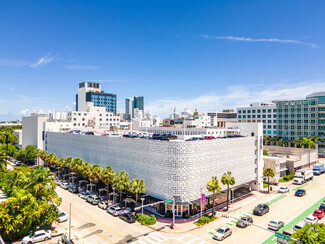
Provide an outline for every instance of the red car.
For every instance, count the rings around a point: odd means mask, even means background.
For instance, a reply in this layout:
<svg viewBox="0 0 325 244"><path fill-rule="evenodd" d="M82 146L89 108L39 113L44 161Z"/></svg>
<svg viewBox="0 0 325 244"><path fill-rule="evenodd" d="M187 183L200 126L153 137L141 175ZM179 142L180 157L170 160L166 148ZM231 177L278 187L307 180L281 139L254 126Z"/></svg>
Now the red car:
<svg viewBox="0 0 325 244"><path fill-rule="evenodd" d="M323 218L325 214L322 210L317 209L313 212L313 216L317 217L319 219Z"/></svg>

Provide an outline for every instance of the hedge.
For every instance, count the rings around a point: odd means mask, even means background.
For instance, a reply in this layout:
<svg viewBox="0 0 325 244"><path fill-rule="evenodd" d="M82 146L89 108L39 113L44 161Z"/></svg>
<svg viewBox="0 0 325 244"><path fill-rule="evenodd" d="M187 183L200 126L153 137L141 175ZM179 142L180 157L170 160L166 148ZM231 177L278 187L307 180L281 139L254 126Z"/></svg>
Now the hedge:
<svg viewBox="0 0 325 244"><path fill-rule="evenodd" d="M217 217L209 216L203 216L203 217L199 219L194 223L199 226L206 224L215 220L216 218Z"/></svg>
<svg viewBox="0 0 325 244"><path fill-rule="evenodd" d="M156 217L153 215L149 216L144 214L136 214L135 216L138 222L148 225L154 225L156 222Z"/></svg>

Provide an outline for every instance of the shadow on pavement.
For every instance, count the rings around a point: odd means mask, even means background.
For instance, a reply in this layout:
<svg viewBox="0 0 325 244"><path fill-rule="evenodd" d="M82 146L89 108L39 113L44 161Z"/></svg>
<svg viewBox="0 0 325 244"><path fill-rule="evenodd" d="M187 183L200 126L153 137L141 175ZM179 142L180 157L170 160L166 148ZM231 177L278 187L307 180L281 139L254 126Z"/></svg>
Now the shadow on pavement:
<svg viewBox="0 0 325 244"><path fill-rule="evenodd" d="M95 223L87 223L83 225L82 225L79 227L77 228L80 230L92 227L96 225Z"/></svg>
<svg viewBox="0 0 325 244"><path fill-rule="evenodd" d="M80 238L81 239L83 239L93 235L99 234L103 232L103 230L97 230L95 231L90 233Z"/></svg>
<svg viewBox="0 0 325 244"><path fill-rule="evenodd" d="M125 238L115 243L116 244L122 244L131 243L127 241L129 240L132 240L132 242L137 240L137 238L136 238L131 235L127 235L126 237L125 235Z"/></svg>

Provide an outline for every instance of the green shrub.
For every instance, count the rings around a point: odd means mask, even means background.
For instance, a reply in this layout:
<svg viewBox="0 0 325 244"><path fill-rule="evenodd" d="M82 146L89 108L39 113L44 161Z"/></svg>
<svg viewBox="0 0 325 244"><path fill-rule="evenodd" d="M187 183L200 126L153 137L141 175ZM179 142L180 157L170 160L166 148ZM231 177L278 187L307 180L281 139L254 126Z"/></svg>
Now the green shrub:
<svg viewBox="0 0 325 244"><path fill-rule="evenodd" d="M285 176L281 179L278 181L282 182L286 182L291 181L294 177L295 173L291 174Z"/></svg>
<svg viewBox="0 0 325 244"><path fill-rule="evenodd" d="M154 225L156 223L156 219L154 215L149 216L144 214L136 214L135 216L138 222L148 225Z"/></svg>
<svg viewBox="0 0 325 244"><path fill-rule="evenodd" d="M209 216L203 216L203 217L199 219L194 223L199 226L206 224L215 220L216 218L217 217Z"/></svg>

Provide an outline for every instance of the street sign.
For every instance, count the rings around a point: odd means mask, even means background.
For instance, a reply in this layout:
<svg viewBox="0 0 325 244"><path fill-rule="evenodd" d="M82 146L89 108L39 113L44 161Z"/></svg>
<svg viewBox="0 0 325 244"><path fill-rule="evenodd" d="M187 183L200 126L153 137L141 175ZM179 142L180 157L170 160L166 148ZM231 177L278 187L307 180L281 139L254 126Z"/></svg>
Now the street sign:
<svg viewBox="0 0 325 244"><path fill-rule="evenodd" d="M174 201L171 199L167 200L166 199L164 203L166 203L164 204L171 203Z"/></svg>
<svg viewBox="0 0 325 244"><path fill-rule="evenodd" d="M278 233L276 231L275 236L276 237L283 239L287 241L290 241L290 237L280 233Z"/></svg>

